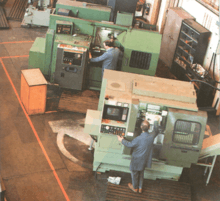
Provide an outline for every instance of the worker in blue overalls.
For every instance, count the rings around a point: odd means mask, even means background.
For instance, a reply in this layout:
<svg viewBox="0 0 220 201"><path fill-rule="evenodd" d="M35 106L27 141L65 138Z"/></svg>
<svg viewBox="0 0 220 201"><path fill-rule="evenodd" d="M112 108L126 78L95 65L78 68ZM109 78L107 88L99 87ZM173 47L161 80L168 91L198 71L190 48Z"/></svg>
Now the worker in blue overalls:
<svg viewBox="0 0 220 201"><path fill-rule="evenodd" d="M153 151L153 143L155 138L158 134L158 121L154 121L154 128L153 132L149 133L148 130L150 127L150 123L146 120L144 120L141 125L141 127L142 133L137 137L130 142L126 140L122 137L118 136L118 140L124 145L129 148L133 148L132 156L130 165L130 169L131 173L132 183L128 183L128 186L132 191L142 193L142 189L144 177L144 173L145 167L150 168L151 168Z"/></svg>
<svg viewBox="0 0 220 201"><path fill-rule="evenodd" d="M98 62L102 61L102 78L105 69L116 70L117 68L118 59L120 54L120 50L116 47L114 47L114 41L110 40L105 40L103 44L105 49L106 49L106 52L100 56L93 59L90 51L89 56L91 62Z"/></svg>

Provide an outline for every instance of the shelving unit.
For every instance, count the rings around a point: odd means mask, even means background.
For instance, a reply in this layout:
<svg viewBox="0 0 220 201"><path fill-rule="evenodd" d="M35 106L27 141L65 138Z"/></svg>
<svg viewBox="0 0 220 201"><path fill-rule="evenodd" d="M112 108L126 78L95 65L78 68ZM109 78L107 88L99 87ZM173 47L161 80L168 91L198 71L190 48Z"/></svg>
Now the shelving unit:
<svg viewBox="0 0 220 201"><path fill-rule="evenodd" d="M184 75L187 74L187 70L189 67L190 69L192 64L197 63L203 66L203 62L206 51L211 33L211 32L195 21L196 20L190 19L186 19L182 21L182 25L180 31L179 37L176 49L172 66L171 71L178 79L183 80L187 80L187 77Z"/></svg>
<svg viewBox="0 0 220 201"><path fill-rule="evenodd" d="M183 9L179 7L174 7L176 8L169 8L167 15L167 18L166 23L164 29L161 45L160 58L164 63L167 66L171 69L175 53L176 47L178 42L182 21L186 19L194 19L194 17L192 16Z"/></svg>
<svg viewBox="0 0 220 201"><path fill-rule="evenodd" d="M207 75L203 78L192 69L192 65L197 63L203 66L203 63L207 48L211 34L211 32L198 23L192 19L184 19L182 23L179 35L179 37L175 52L172 66L171 71L178 79L185 81L190 81L194 79L204 81L214 86L214 83L211 77ZM197 93L197 105L200 107L207 106L209 105L208 100L213 91L213 89L205 84L197 82L193 82Z"/></svg>

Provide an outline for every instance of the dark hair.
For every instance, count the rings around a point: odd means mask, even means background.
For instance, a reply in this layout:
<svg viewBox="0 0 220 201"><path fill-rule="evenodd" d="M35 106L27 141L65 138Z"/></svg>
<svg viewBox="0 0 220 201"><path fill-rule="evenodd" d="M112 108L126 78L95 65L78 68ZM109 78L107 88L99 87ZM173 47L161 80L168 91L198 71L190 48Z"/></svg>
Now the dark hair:
<svg viewBox="0 0 220 201"><path fill-rule="evenodd" d="M141 127L142 131L143 131L147 132L150 126L150 123L146 120L145 120L141 123Z"/></svg>
<svg viewBox="0 0 220 201"><path fill-rule="evenodd" d="M106 40L105 42L104 40L105 45L109 47L114 47L114 42L110 40Z"/></svg>

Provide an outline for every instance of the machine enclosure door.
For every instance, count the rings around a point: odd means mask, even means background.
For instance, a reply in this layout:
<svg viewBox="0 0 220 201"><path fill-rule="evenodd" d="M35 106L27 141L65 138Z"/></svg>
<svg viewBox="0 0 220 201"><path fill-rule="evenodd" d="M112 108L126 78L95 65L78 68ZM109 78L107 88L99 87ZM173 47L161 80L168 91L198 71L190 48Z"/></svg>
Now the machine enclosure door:
<svg viewBox="0 0 220 201"><path fill-rule="evenodd" d="M55 83L58 83L60 86L61 87L65 88L78 90L82 90L84 86L85 75L86 67L86 60L87 52L81 51L83 52L77 51L75 53L76 54L81 55L81 62L78 63L80 64L75 65L67 62L66 60L64 63L65 57L64 59L65 49L63 48L59 48L58 46L57 51L56 67L55 72ZM73 55L74 53L74 51L72 51Z"/></svg>
<svg viewBox="0 0 220 201"><path fill-rule="evenodd" d="M205 129L207 118L206 112L200 111L196 112L180 110L176 109L169 109L164 139L162 148L160 154L160 159L165 159L167 164L172 165L183 167L190 167L192 163L197 163L202 145ZM198 133L194 132L195 129L191 132L193 128L188 129L190 134L182 134L185 132L176 131L178 121L179 124L184 123L181 125L183 130L187 130L185 125L189 125L192 127L192 125L196 125L199 129ZM177 132L179 132L178 138L174 138ZM190 135L193 137L190 141Z"/></svg>

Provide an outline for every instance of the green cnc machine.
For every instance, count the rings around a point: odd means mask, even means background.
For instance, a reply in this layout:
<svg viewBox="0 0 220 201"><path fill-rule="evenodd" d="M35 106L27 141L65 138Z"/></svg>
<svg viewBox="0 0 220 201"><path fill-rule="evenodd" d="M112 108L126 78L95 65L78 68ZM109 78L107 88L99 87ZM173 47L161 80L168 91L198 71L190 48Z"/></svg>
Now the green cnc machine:
<svg viewBox="0 0 220 201"><path fill-rule="evenodd" d="M91 89L100 90L102 78L101 75L101 63L90 63L89 61L88 52L90 51L94 57L99 56L104 53L103 42L113 35L116 39L115 45L124 50L124 55L119 70L129 72L154 76L155 74L159 57L161 40L161 34L156 32L132 27L132 24L126 26L114 23L109 21L111 13L111 8L105 6L93 4L88 4L84 2L65 0L59 0L56 4L56 11L50 15L50 24L45 38L37 37L29 53L29 68L39 68L45 76L49 79L51 83L57 83L60 87L78 90ZM126 13L125 17L133 18L133 15L127 15ZM71 82L74 78L75 82Z"/></svg>
<svg viewBox="0 0 220 201"><path fill-rule="evenodd" d="M192 163L197 163L202 145L206 125L207 117L206 112L198 110L196 103L196 94L192 83L185 82L125 72L106 70L104 74L98 108L98 110L88 110L86 116L84 132L89 134L96 141L94 155L93 170L101 172L112 170L128 172L131 158L131 149L124 146L117 140L117 135L125 136L123 137L130 141L140 134L140 125L143 120L147 119L151 123L150 132L153 130L153 122L157 120L160 126L158 135L154 141L153 159L152 168L145 168L145 178L152 179L169 179L178 180L182 172L183 167L190 167Z"/></svg>

